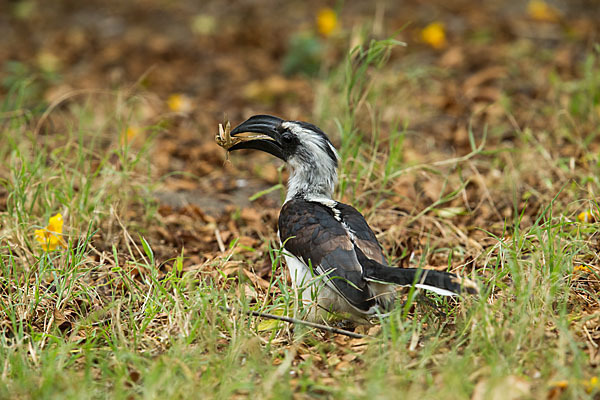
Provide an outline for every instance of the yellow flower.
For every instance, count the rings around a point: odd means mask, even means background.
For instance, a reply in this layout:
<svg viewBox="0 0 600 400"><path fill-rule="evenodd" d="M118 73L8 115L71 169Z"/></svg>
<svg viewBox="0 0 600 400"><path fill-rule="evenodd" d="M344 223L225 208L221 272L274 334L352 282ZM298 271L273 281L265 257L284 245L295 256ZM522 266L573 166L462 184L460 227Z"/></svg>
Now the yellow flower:
<svg viewBox="0 0 600 400"><path fill-rule="evenodd" d="M578 265L574 266L574 272L586 272L586 273L591 271L592 269L592 267L591 266L583 265Z"/></svg>
<svg viewBox="0 0 600 400"><path fill-rule="evenodd" d="M190 98L184 94L177 93L169 96L167 100L167 105L170 110L174 112L184 113L188 113L192 111L192 106L193 108L192 102Z"/></svg>
<svg viewBox="0 0 600 400"><path fill-rule="evenodd" d="M129 125L125 130L121 132L120 141L121 145L124 145L131 142L140 132L140 128L138 126L134 125Z"/></svg>
<svg viewBox="0 0 600 400"><path fill-rule="evenodd" d="M329 8L321 8L318 13L316 20L318 32L325 37L330 36L338 27L337 15L333 9Z"/></svg>
<svg viewBox="0 0 600 400"><path fill-rule="evenodd" d="M432 22L424 28L421 32L421 37L422 41L426 43L432 47L436 49L441 49L447 45L446 38L445 27L443 23L439 22Z"/></svg>
<svg viewBox="0 0 600 400"><path fill-rule="evenodd" d="M585 386L587 393L592 392L598 389L600 389L600 382L599 377L595 376L584 382L584 386Z"/></svg>
<svg viewBox="0 0 600 400"><path fill-rule="evenodd" d="M596 390L600 389L600 381L598 377L594 376L588 380L584 380L580 381L583 386L588 393L594 392ZM569 382L565 380L553 382L550 385L550 386L562 389L566 389L569 385Z"/></svg>
<svg viewBox="0 0 600 400"><path fill-rule="evenodd" d="M532 0L528 3L527 10L529 16L533 19L541 21L556 22L559 18L560 14L558 10L542 0Z"/></svg>
<svg viewBox="0 0 600 400"><path fill-rule="evenodd" d="M595 217L591 210L586 210L588 211L584 211L579 214L578 214L577 218L579 222L590 223L596 222L595 221Z"/></svg>
<svg viewBox="0 0 600 400"><path fill-rule="evenodd" d="M47 227L43 229L39 229L35 230L35 239L41 244L42 248L46 251L52 251L56 249L58 245L62 246L63 248L67 248L67 244L62 237L63 223L63 219L62 214L58 213L49 219L49 222Z"/></svg>
<svg viewBox="0 0 600 400"><path fill-rule="evenodd" d="M560 381L555 381L550 383L550 386L562 389L565 389L569 386L569 382L566 380L558 380Z"/></svg>

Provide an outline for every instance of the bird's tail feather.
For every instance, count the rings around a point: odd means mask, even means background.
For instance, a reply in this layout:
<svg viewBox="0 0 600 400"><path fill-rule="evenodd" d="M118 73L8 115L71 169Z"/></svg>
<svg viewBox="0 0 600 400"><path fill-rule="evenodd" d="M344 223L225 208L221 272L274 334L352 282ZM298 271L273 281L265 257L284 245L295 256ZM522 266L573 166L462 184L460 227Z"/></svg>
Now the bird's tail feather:
<svg viewBox="0 0 600 400"><path fill-rule="evenodd" d="M391 283L402 286L413 286L432 291L441 295L450 296L466 293L471 294L478 294L479 290L475 282L469 279L460 277L451 273L433 270L410 268L398 268L385 266L377 263L371 263L365 270L365 279L385 283Z"/></svg>
<svg viewBox="0 0 600 400"><path fill-rule="evenodd" d="M414 286L435 292L441 295L448 296L458 295L463 293L474 294L479 294L479 288L475 282L467 278L459 277L458 275L446 272L424 269L390 267L382 264L366 256L361 249L355 246L355 250L359 261L362 266L365 279L376 282L394 284L402 286Z"/></svg>

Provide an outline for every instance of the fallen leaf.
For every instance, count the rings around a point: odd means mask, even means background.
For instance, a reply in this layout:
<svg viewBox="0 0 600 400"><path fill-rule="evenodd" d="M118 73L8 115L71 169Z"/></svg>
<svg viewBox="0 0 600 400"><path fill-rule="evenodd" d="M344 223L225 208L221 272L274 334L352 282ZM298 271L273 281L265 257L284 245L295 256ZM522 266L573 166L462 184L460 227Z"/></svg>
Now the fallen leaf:
<svg viewBox="0 0 600 400"><path fill-rule="evenodd" d="M471 400L509 400L528 399L531 395L531 383L523 378L511 375L496 381L492 381L488 379L481 379L476 385Z"/></svg>

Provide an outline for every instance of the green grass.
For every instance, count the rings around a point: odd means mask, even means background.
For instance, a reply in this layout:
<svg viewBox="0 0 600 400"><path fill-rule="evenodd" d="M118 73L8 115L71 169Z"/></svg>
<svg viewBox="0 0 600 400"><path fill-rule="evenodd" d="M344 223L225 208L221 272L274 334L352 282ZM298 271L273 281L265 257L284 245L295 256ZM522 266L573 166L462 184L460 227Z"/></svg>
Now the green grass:
<svg viewBox="0 0 600 400"><path fill-rule="evenodd" d="M376 41L356 51L323 83L335 101L318 117L342 148L340 196L365 211L394 264L407 255L398 238L415 237L408 264L444 266L474 277L482 284L482 297L454 301L410 292L402 295L394 312L368 331L374 338L357 340L223 311L225 307L297 315L296 299L282 272L281 255L268 237L256 248L245 248L234 239L225 251L196 269L184 269L190 253L163 260L152 227L160 223L151 194L154 183L151 168L152 132L160 131L162 124L142 129L147 135L141 143L122 143L121 132L137 122L138 98L116 92L107 96L89 95L69 100L67 107L52 112L56 126L38 129L39 114L32 117L26 79L17 82L3 104L3 140L0 146L2 186L7 193L6 207L0 212L0 398L228 398L238 396L289 398L295 393L322 398L473 398L504 398L513 394L528 398L545 398L554 389L563 398L598 398L600 387L588 384L600 372L589 356L594 349L587 334L597 332L599 275L596 223L577 222L577 214L591 207L598 210L599 156L587 148L598 141L599 64L594 53L583 63L581 80L570 82L553 81L556 91L572 95L566 110L551 101L547 112L565 116L546 130L521 129L514 132L516 145L505 148L490 126L489 142L483 129L469 131L470 146L449 158L441 151L430 151L419 161L405 159L411 145L425 147L407 121L386 118L377 111L399 100L394 95L386 96L386 61L394 41ZM66 249L45 253L34 239L34 230L42 228L56 211L64 215ZM243 265L259 258L267 259L273 272L267 289L257 287L240 272ZM430 181L435 195L426 199L418 189L416 202L397 187L406 181L418 188ZM426 73L406 74L403 93L420 90ZM569 143L579 150L578 169L570 168L570 157L560 152ZM476 206L468 211L463 196L475 199ZM589 265L589 272L573 271L580 265ZM412 208L394 208L412 201ZM331 111L338 119L325 121ZM231 266L240 265L240 271L229 272ZM569 384L557 390L559 380Z"/></svg>

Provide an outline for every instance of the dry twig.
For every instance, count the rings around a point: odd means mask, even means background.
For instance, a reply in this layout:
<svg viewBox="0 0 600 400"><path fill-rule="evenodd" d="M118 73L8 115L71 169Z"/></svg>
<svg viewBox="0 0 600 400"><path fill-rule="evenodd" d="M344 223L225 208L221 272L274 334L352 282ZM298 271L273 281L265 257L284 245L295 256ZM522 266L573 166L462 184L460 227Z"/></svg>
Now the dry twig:
<svg viewBox="0 0 600 400"><path fill-rule="evenodd" d="M303 325L318 329L327 331L333 333L340 334L354 338L369 338L370 336L365 335L330 326L288 317L248 310L244 310L243 312L248 315L265 318L283 321L289 323ZM235 309L228 307L223 307L224 310L228 312L233 312Z"/></svg>

